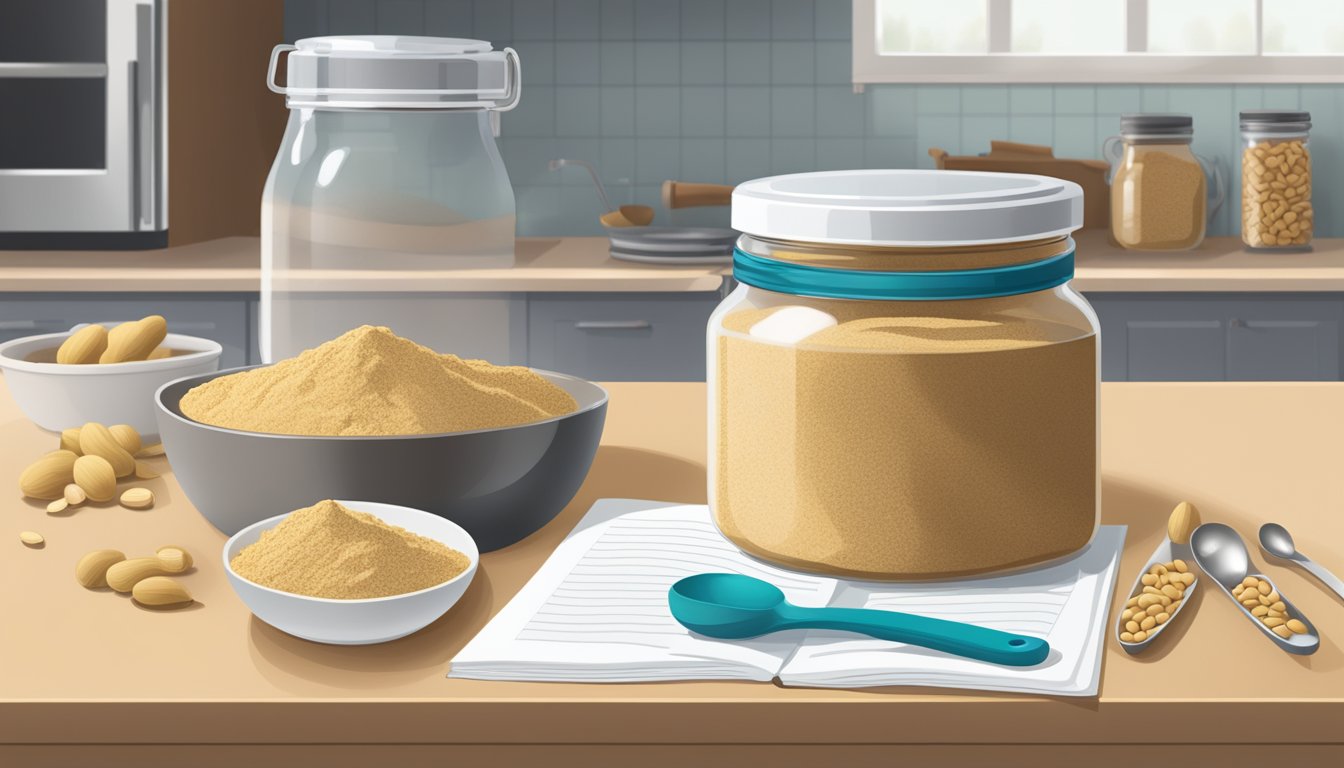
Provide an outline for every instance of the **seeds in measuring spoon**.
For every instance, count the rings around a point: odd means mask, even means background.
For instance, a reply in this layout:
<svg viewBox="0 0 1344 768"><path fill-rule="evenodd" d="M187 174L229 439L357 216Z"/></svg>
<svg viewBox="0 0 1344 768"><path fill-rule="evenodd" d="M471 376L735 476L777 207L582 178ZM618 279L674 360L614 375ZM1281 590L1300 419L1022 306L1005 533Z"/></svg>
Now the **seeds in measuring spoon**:
<svg viewBox="0 0 1344 768"><path fill-rule="evenodd" d="M1195 582L1195 577L1184 560L1176 559L1168 563L1155 563L1140 578L1141 589L1126 602L1121 618L1123 629L1119 636L1122 641L1128 643L1143 642L1165 625L1179 608L1186 588Z"/></svg>
<svg viewBox="0 0 1344 768"><path fill-rule="evenodd" d="M1291 638L1295 634L1307 634L1307 625L1298 619L1287 617L1287 607L1278 594L1266 580L1248 576L1232 590L1233 596L1251 611L1252 615L1278 636L1285 639Z"/></svg>

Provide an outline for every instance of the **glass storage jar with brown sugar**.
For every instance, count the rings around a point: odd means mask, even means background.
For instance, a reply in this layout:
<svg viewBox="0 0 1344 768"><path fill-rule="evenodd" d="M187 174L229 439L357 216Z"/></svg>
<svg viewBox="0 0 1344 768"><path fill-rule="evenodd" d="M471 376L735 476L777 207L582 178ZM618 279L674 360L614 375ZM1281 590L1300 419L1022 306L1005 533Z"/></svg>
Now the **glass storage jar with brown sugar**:
<svg viewBox="0 0 1344 768"><path fill-rule="evenodd" d="M1192 153L1193 119L1188 115L1166 114L1131 114L1121 116L1121 136L1108 139L1103 151L1114 167L1111 185L1111 231L1114 241L1125 248L1145 250L1183 250L1197 247L1204 240L1208 213L1208 173L1215 181L1215 208L1222 202L1223 181L1213 165Z"/></svg>
<svg viewBox="0 0 1344 768"><path fill-rule="evenodd" d="M735 289L712 314L708 330L709 434L709 502L718 527L727 537L752 555L801 569L875 579L931 579L1014 569L1069 555L1090 543L1098 522L1097 442L1098 322L1087 302L1070 288L1075 246L1069 234L1082 225L1082 191L1072 182L1032 175L942 171L886 170L809 173L761 179L738 186L733 195L733 227L743 232L734 255Z"/></svg>
<svg viewBox="0 0 1344 768"><path fill-rule="evenodd" d="M1299 111L1249 110L1240 112L1240 127L1243 141L1242 164L1242 240L1250 248L1291 249L1309 249L1313 234L1314 214L1311 199L1312 179L1311 156L1309 147L1310 113Z"/></svg>

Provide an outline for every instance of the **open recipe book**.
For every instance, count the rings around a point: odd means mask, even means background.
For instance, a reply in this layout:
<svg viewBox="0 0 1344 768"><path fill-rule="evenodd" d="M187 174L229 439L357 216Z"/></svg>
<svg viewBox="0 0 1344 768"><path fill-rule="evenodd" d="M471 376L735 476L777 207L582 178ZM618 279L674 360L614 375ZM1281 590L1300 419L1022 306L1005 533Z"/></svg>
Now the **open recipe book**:
<svg viewBox="0 0 1344 768"><path fill-rule="evenodd" d="M895 584L838 579L786 570L746 556L718 532L706 507L620 499L599 500L536 574L510 602L453 660L449 677L512 681L637 682L685 680L778 680L785 685L818 687L933 686L1060 695L1096 696L1106 619L1125 531L1123 526L1102 526L1089 547L1069 559L1034 570L1004 576L947 582ZM918 647L828 630L792 630L745 640L720 640L694 634L672 619L667 600L668 589L679 578L705 572L734 572L758 577L779 586L790 601L803 606L863 607L909 612L1046 638L1052 648L1048 659L1035 667L1011 667L966 659Z"/></svg>

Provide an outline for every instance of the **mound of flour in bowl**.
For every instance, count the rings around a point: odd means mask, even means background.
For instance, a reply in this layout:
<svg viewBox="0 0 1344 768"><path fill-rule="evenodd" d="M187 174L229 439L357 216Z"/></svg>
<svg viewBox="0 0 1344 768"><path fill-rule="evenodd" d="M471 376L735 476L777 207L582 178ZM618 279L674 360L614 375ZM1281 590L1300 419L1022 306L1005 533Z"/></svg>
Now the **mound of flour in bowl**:
<svg viewBox="0 0 1344 768"><path fill-rule="evenodd" d="M203 424L244 431L307 436L377 436L431 434L501 427L543 420L575 411L579 405L568 393L525 367L503 366L439 354L383 327L362 326L293 358L265 367L213 379L188 391L179 404L184 415Z"/></svg>
<svg viewBox="0 0 1344 768"><path fill-rule="evenodd" d="M410 593L446 582L470 567L468 556L439 542L386 523L373 515L348 508L332 500L324 500L313 506L297 510L233 557L229 565L242 577L263 586L300 595L338 599L365 599Z"/></svg>

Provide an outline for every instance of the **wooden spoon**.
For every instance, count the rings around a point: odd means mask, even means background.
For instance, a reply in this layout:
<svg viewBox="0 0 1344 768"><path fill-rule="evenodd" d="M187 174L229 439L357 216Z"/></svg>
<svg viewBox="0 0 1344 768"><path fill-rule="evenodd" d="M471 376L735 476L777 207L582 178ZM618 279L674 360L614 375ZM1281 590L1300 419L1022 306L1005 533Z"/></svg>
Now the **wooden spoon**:
<svg viewBox="0 0 1344 768"><path fill-rule="evenodd" d="M636 205L622 205L617 209L604 214L599 218L603 226L611 228L619 228L639 226L647 226L654 220L654 211L650 206Z"/></svg>
<svg viewBox="0 0 1344 768"><path fill-rule="evenodd" d="M730 205L733 186L717 184L683 182L668 180L662 184L662 202L669 210L681 208Z"/></svg>

